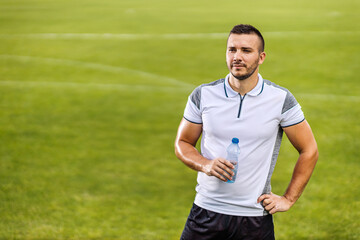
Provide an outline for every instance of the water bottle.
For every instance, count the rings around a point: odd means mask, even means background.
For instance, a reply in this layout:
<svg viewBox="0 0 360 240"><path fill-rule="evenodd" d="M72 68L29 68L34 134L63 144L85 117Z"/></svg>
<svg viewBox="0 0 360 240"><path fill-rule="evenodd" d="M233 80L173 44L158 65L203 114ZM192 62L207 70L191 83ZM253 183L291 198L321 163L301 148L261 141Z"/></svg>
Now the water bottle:
<svg viewBox="0 0 360 240"><path fill-rule="evenodd" d="M228 180L227 183L234 183L236 179L238 167L238 158L240 153L240 149L238 145L239 141L239 139L237 138L233 138L232 141L232 143L228 146L227 151L227 157L226 159L232 163L234 165L234 169L231 170L234 172L234 177L233 175L232 180Z"/></svg>

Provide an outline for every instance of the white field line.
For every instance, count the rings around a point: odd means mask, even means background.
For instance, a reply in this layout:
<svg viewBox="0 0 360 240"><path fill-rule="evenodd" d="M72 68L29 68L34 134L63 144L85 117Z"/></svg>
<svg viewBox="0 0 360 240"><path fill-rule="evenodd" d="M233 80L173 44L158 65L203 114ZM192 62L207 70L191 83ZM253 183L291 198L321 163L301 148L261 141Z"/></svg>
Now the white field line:
<svg viewBox="0 0 360 240"><path fill-rule="evenodd" d="M0 34L0 39L82 39L87 40L106 39L129 40L159 39L170 40L193 39L227 39L228 33L172 33L165 34L138 34L116 33L29 33L27 34ZM303 35L316 35L314 36L323 35L331 35L335 34L344 35L359 35L360 31L274 31L270 32L263 32L264 37L283 37L290 36L288 37Z"/></svg>
<svg viewBox="0 0 360 240"><path fill-rule="evenodd" d="M130 89L142 91L150 90L153 91L187 91L195 87L195 85L185 83L175 79L157 75L137 70L94 63L63 59L26 56L10 55L0 55L0 59L5 59L16 60L25 62L34 61L41 61L46 63L80 67L116 73L127 73L136 74L145 77L161 80L161 82L172 83L176 84L179 87L166 87L162 86L140 85L113 84L91 83L58 82L39 82L17 81L1 81L0 84L2 85L19 86L40 87L90 87L90 88L94 87L104 89L117 89L126 90ZM308 99L327 100L344 100L357 102L360 101L360 96L352 96L329 94L317 94L299 93L298 96Z"/></svg>
<svg viewBox="0 0 360 240"><path fill-rule="evenodd" d="M19 88L55 88L59 89L66 88L83 90L86 89L114 90L127 91L136 91L159 92L181 92L190 93L191 89L187 88L171 87L157 86L145 85L141 85L133 84L135 85L123 84L111 83L107 84L103 83L91 83L69 82L54 82L32 81L0 80L0 86L7 86ZM304 99L330 101L339 101L360 102L360 96L334 95L336 94L318 94L300 93L294 94L294 95Z"/></svg>
<svg viewBox="0 0 360 240"><path fill-rule="evenodd" d="M189 88L173 87L162 86L140 85L136 84L132 85L126 84L108 83L110 84L100 83L91 83L69 82L54 82L48 81L50 82L38 81L24 81L4 80L0 80L0 86L7 86L19 88L50 88L63 89L65 88L83 90L91 89L104 90L136 91L157 92L186 92L190 93Z"/></svg>
<svg viewBox="0 0 360 240"><path fill-rule="evenodd" d="M228 33L190 33L168 34L140 34L102 33L32 33L28 34L0 34L0 38L9 39L21 39L25 38L34 39L90 39L88 40L95 39L121 39L126 40L149 39L167 39L171 40L182 39L202 39L206 38L215 39L223 39L227 37Z"/></svg>
<svg viewBox="0 0 360 240"><path fill-rule="evenodd" d="M356 102L360 102L360 96L345 95L327 94L320 94L304 93L300 93L298 94L294 94L294 95L302 98L314 100L323 100L327 101L331 100L338 101L345 101Z"/></svg>
<svg viewBox="0 0 360 240"><path fill-rule="evenodd" d="M85 62L76 60L72 60L55 58L48 58L28 56L10 55L0 55L0 59L11 60L26 62L32 62L32 61L45 63L48 64L53 64L69 66L74 67L80 67L90 69L97 70L114 73L123 73L132 74L136 75L140 77L149 78L156 80L158 82L173 84L177 86L184 87L194 87L194 85L186 83L176 79L158 75L156 74L150 73L143 71L126 68L122 67L106 65L97 63Z"/></svg>

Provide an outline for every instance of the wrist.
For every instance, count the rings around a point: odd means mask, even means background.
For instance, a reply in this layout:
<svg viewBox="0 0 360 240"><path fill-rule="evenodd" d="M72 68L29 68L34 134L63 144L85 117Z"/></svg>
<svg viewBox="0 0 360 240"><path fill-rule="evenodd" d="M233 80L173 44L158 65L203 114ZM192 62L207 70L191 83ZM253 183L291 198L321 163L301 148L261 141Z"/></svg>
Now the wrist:
<svg viewBox="0 0 360 240"><path fill-rule="evenodd" d="M296 201L296 199L295 198L290 196L286 194L283 195L283 196L288 202L292 207L295 203Z"/></svg>
<svg viewBox="0 0 360 240"><path fill-rule="evenodd" d="M199 171L204 173L208 175L209 175L211 168L211 166L209 166L209 160L205 159L201 159L203 160L201 161Z"/></svg>

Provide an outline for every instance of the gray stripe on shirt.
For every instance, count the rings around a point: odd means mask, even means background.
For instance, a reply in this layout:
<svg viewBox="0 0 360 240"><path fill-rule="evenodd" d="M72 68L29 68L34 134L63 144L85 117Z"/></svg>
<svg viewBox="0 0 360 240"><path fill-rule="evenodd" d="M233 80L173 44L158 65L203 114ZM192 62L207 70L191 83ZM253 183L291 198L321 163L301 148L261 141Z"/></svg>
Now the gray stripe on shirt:
<svg viewBox="0 0 360 240"><path fill-rule="evenodd" d="M268 80L264 80L264 82L268 85L270 85L274 87L282 90L286 92L286 95L282 109L281 115L287 111L298 104L297 100L295 98L291 92L287 89L278 85Z"/></svg>
<svg viewBox="0 0 360 240"><path fill-rule="evenodd" d="M204 87L210 86L214 86L222 83L226 80L224 79L220 79L213 82L207 84L203 84L194 89L195 90L191 93L190 98L191 100L198 109L200 110L201 100L201 89Z"/></svg>
<svg viewBox="0 0 360 240"><path fill-rule="evenodd" d="M264 189L263 188L262 194L269 194L271 191L271 179L277 160L279 153L282 140L283 132L283 130L280 126L279 128L276 139L272 156L269 170L267 178ZM268 213L264 208L264 215L267 215Z"/></svg>

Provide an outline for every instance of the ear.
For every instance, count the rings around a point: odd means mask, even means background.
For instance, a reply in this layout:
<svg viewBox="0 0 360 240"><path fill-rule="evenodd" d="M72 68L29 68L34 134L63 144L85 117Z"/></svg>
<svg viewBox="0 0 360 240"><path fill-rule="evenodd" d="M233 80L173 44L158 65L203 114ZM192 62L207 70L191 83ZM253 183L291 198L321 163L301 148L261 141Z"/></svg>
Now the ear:
<svg viewBox="0 0 360 240"><path fill-rule="evenodd" d="M261 52L259 56L259 65L263 63L265 59L266 55L266 53L265 52Z"/></svg>

